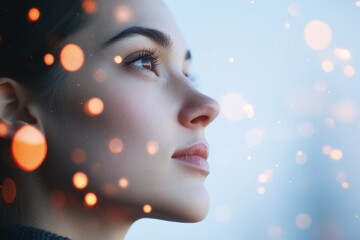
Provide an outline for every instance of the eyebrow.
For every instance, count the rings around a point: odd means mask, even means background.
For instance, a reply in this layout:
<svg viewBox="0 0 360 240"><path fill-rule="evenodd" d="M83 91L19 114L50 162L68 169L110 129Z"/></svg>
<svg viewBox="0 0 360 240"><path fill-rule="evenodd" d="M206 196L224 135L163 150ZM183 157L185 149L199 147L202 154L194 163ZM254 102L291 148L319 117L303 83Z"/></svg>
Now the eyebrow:
<svg viewBox="0 0 360 240"><path fill-rule="evenodd" d="M141 35L146 37L152 40L159 45L165 48L169 48L171 47L173 43L171 39L168 34L165 33L156 29L144 27L135 26L126 29L113 37L104 43L104 47L105 47L111 44L116 41L118 41L125 38L131 37L135 35Z"/></svg>
<svg viewBox="0 0 360 240"><path fill-rule="evenodd" d="M121 40L125 38L131 37L135 35L139 35L144 36L150 39L159 45L165 48L166 48L170 49L173 44L173 43L170 37L167 33L161 31L153 28L142 27L138 26L135 26L128 28L119 33L107 41L103 44L103 47L106 47L111 44L117 41ZM187 50L185 57L185 60L191 60L192 58L190 50Z"/></svg>

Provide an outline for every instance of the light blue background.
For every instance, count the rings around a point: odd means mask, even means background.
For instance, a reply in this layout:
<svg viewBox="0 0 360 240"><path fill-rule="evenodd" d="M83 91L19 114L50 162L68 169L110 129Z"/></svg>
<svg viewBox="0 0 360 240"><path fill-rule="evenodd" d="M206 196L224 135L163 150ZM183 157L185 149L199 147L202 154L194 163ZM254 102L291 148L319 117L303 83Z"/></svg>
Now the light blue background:
<svg viewBox="0 0 360 240"><path fill-rule="evenodd" d="M350 77L343 76L343 68L348 65L359 71L360 45L360 9L353 0L303 0L299 1L281 0L276 1L262 0L211 0L183 1L167 0L192 50L194 59L194 72L197 77L200 90L221 102L226 93L233 92L239 94L254 107L255 117L230 122L223 114L207 129L207 138L211 145L211 173L206 183L211 199L211 206L208 216L203 222L195 224L172 223L155 220L142 220L135 223L127 235L127 240L164 239L180 240L187 239L216 240L260 240L273 239L306 240L310 239L329 240L360 240L360 121L358 111L360 96L360 73ZM329 47L321 51L315 51L308 47L304 39L305 25L314 19L326 22L332 29L332 41ZM259 129L263 135L262 142L250 147L246 137L250 129ZM326 144L343 152L342 160L334 161L321 151ZM311 217L311 225L305 229L298 228L294 221L301 212ZM349 49L352 59L345 61L338 59L334 54L335 48ZM347 121L343 121L336 110L348 107L354 115ZM321 64L326 58L334 62L334 70L330 73L323 72ZM269 181L263 184L258 181L259 175L270 169L273 173ZM287 9L292 4L297 4L301 10L299 16L292 16ZM304 164L296 163L296 156L300 150L308 157ZM265 194L258 194L257 189L262 186L266 189ZM317 91L315 86L321 83L325 91ZM330 126L325 121L330 118L334 121L334 126ZM309 134L301 130L302 126L310 128ZM347 189L340 186L345 181L350 185ZM236 60L232 63L228 62L230 57ZM291 27L285 28L286 22Z"/></svg>

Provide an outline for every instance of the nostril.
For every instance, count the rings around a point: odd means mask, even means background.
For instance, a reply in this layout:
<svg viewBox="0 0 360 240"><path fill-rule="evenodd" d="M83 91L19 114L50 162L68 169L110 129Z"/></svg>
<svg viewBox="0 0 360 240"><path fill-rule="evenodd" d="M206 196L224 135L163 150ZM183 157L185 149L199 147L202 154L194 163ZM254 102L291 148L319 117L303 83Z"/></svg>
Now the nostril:
<svg viewBox="0 0 360 240"><path fill-rule="evenodd" d="M201 115L203 116L199 116L191 120L191 124L196 125L200 124L204 126L205 126L209 123L210 119L210 117L205 115Z"/></svg>

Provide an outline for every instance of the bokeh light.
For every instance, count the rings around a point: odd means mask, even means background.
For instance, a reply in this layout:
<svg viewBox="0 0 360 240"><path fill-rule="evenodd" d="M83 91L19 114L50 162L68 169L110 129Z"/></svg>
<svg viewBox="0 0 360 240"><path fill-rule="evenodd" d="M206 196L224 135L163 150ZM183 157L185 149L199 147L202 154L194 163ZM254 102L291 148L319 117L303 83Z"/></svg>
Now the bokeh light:
<svg viewBox="0 0 360 240"><path fill-rule="evenodd" d="M97 0L83 0L82 5L82 9L83 7L84 12L89 13L94 13L97 9Z"/></svg>
<svg viewBox="0 0 360 240"><path fill-rule="evenodd" d="M95 82L99 83L99 84L104 82L106 81L106 77L107 77L106 73L103 69L99 68L100 69L96 69L96 71L94 73L93 77L95 81Z"/></svg>
<svg viewBox="0 0 360 240"><path fill-rule="evenodd" d="M88 178L86 174L82 172L78 172L73 175L73 184L75 188L80 189L84 189L88 184Z"/></svg>
<svg viewBox="0 0 360 240"><path fill-rule="evenodd" d="M344 75L347 77L353 77L355 74L355 68L353 66L347 65L349 66L345 66L343 70Z"/></svg>
<svg viewBox="0 0 360 240"><path fill-rule="evenodd" d="M5 179L2 184L2 196L4 200L7 204L9 204L13 203L16 197L17 193L17 191L16 184L13 179L9 178L5 178Z"/></svg>
<svg viewBox="0 0 360 240"><path fill-rule="evenodd" d="M260 188L259 186L257 190L258 194L262 195L266 193L266 188L262 186Z"/></svg>
<svg viewBox="0 0 360 240"><path fill-rule="evenodd" d="M121 56L118 55L113 58L115 59L113 59L116 64L120 64L123 60Z"/></svg>
<svg viewBox="0 0 360 240"><path fill-rule="evenodd" d="M297 215L295 220L295 224L298 228L303 230L307 229L311 226L312 222L312 219L310 215L306 213L301 213Z"/></svg>
<svg viewBox="0 0 360 240"><path fill-rule="evenodd" d="M229 63L234 63L235 62L235 58L234 57L230 57L228 60Z"/></svg>
<svg viewBox="0 0 360 240"><path fill-rule="evenodd" d="M255 116L254 108L253 105L249 104L245 104L243 107L243 110L247 118L251 119L252 118Z"/></svg>
<svg viewBox="0 0 360 240"><path fill-rule="evenodd" d="M9 131L9 129L8 125L4 122L0 121L0 137L4 138L5 137L6 137Z"/></svg>
<svg viewBox="0 0 360 240"><path fill-rule="evenodd" d="M300 164L301 165L305 164L307 161L307 156L303 151L299 151L296 153L296 157L295 159L296 163Z"/></svg>
<svg viewBox="0 0 360 240"><path fill-rule="evenodd" d="M90 99L85 103L84 108L85 113L86 113L90 116L95 116L99 115L103 112L104 108L104 104L102 100L99 98L95 97Z"/></svg>
<svg viewBox="0 0 360 240"><path fill-rule="evenodd" d="M159 146L157 142L152 140L153 141L150 141L148 142L146 147L147 149L148 154L153 155L154 155L158 152L159 148Z"/></svg>
<svg viewBox="0 0 360 240"><path fill-rule="evenodd" d="M30 125L26 125L17 130L13 138L12 143L11 150L12 148L12 154L16 163L22 170L27 171L34 171L44 162L47 151L47 145L46 140L44 136L38 129Z"/></svg>
<svg viewBox="0 0 360 240"><path fill-rule="evenodd" d="M280 226L272 226L268 228L268 233L269 237L273 240L281 240L283 239L284 231Z"/></svg>
<svg viewBox="0 0 360 240"><path fill-rule="evenodd" d="M334 53L335 56L341 60L346 61L350 60L352 55L351 56L351 52L347 49L341 48L335 48Z"/></svg>
<svg viewBox="0 0 360 240"><path fill-rule="evenodd" d="M54 63L55 59L53 55L49 53L48 53L44 55L44 63L49 66L50 66Z"/></svg>
<svg viewBox="0 0 360 240"><path fill-rule="evenodd" d="M83 164L86 160L86 151L84 149L80 148L76 148L72 150L70 156L71 160L76 164L79 165Z"/></svg>
<svg viewBox="0 0 360 240"><path fill-rule="evenodd" d="M98 201L97 197L94 193L90 192L86 194L84 199L86 206L91 207L92 207L96 205Z"/></svg>
<svg viewBox="0 0 360 240"><path fill-rule="evenodd" d="M85 61L85 56L83 50L78 45L71 43L69 43L64 46L60 53L60 62L64 69L70 72L74 72L80 70L83 65Z"/></svg>
<svg viewBox="0 0 360 240"><path fill-rule="evenodd" d="M118 182L119 187L123 189L128 188L129 184L128 180L125 178L120 178Z"/></svg>
<svg viewBox="0 0 360 240"><path fill-rule="evenodd" d="M113 153L121 153L123 150L124 145L122 140L118 138L112 138L109 142L109 146L108 144L109 150Z"/></svg>
<svg viewBox="0 0 360 240"><path fill-rule="evenodd" d="M339 149L332 149L330 153L330 155L329 155L332 160L337 161L341 160L343 157L343 152Z"/></svg>
<svg viewBox="0 0 360 240"><path fill-rule="evenodd" d="M288 12L291 16L296 17L300 16L301 14L301 9L299 5L295 3L293 3L289 5L288 8Z"/></svg>
<svg viewBox="0 0 360 240"><path fill-rule="evenodd" d="M115 10L114 15L115 13L115 19L120 23L125 23L129 21L130 21L133 16L133 13L131 9L126 5L120 5L116 7Z"/></svg>
<svg viewBox="0 0 360 240"><path fill-rule="evenodd" d="M355 2L356 6L360 7L360 1L357 1Z"/></svg>
<svg viewBox="0 0 360 240"><path fill-rule="evenodd" d="M246 103L245 99L239 94L234 92L230 92L225 95L222 99L220 105L221 103L221 111L225 118L231 121L238 121L244 118L245 114L244 111L244 107Z"/></svg>
<svg viewBox="0 0 360 240"><path fill-rule="evenodd" d="M327 60L322 61L321 65L321 69L322 68L324 72L329 73L333 71L334 67L334 65L332 61L325 59Z"/></svg>
<svg viewBox="0 0 360 240"><path fill-rule="evenodd" d="M318 51L323 50L329 47L332 41L332 31L330 27L326 22L318 20L313 20L308 23L305 28L304 34L305 40L308 46L309 47L314 50Z"/></svg>
<svg viewBox="0 0 360 240"><path fill-rule="evenodd" d="M147 214L150 214L152 211L152 206L149 204L145 204L143 207L143 212Z"/></svg>
<svg viewBox="0 0 360 240"><path fill-rule="evenodd" d="M334 104L332 108L333 117L338 121L345 123L347 123L351 122L355 120L357 116L357 105L356 103L352 101L344 100L345 101L340 101Z"/></svg>
<svg viewBox="0 0 360 240"><path fill-rule="evenodd" d="M348 189L350 186L348 182L343 182L341 185L342 188L344 189Z"/></svg>
<svg viewBox="0 0 360 240"><path fill-rule="evenodd" d="M31 22L35 22L39 20L40 18L40 16L41 14L39 9L34 7L35 8L31 8L28 12L28 15L27 16L29 21Z"/></svg>

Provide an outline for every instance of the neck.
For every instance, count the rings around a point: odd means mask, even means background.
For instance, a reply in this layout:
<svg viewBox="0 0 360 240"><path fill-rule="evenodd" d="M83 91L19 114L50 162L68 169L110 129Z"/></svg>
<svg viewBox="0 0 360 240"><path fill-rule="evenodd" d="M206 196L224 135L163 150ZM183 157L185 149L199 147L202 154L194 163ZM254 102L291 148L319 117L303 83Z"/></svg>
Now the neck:
<svg viewBox="0 0 360 240"><path fill-rule="evenodd" d="M100 203L90 208L85 206L82 199L71 198L70 195L64 195L60 192L54 192L49 194L40 187L34 189L34 186L42 186L33 179L29 183L31 191L23 191L26 193L19 197L18 201L27 203L21 205L23 216L19 216L12 219L11 222L4 223L12 223L21 224L41 229L62 236L67 237L73 240L96 240L100 239L107 240L123 240L129 228L136 219L131 213L129 209L109 207L105 206L104 203ZM16 216L16 207L11 211L9 216Z"/></svg>

